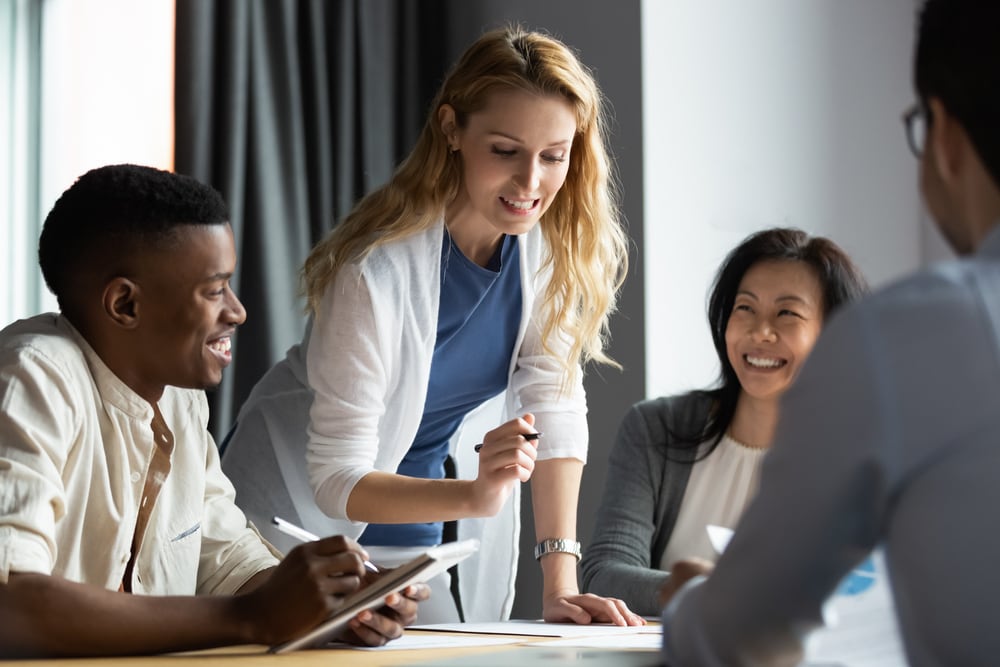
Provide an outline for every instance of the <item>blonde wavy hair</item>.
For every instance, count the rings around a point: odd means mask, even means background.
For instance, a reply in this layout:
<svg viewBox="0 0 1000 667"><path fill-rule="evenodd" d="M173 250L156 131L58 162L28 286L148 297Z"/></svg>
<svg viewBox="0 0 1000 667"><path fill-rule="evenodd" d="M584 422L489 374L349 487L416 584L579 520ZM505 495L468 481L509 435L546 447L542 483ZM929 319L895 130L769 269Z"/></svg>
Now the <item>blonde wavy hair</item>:
<svg viewBox="0 0 1000 667"><path fill-rule="evenodd" d="M311 250L300 275L309 310L315 312L327 288L342 265L361 259L374 248L434 226L459 191L462 179L460 155L451 153L437 113L444 103L453 106L458 127L466 127L469 115L486 108L490 94L499 89L515 89L543 95L559 95L574 108L577 128L565 182L539 223L548 248L541 269L551 269L551 279L541 300L546 315L541 335L547 352L552 352L547 342L560 337L570 342L570 355L558 355L567 370L567 381L575 379L578 365L593 361L618 366L605 352L610 316L616 308L617 296L627 271L627 242L619 214L617 181L606 145L606 121L603 98L592 74L565 44L545 34L513 26L485 33L471 45L449 73L436 96L415 147L387 184L365 196L338 226Z"/></svg>

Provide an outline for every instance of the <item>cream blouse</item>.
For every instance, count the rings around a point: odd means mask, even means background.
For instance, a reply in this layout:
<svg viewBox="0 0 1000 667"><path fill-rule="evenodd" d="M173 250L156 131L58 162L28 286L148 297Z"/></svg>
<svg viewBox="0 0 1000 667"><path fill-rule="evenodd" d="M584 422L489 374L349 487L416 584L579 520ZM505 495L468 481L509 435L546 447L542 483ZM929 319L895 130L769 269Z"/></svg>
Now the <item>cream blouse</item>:
<svg viewBox="0 0 1000 667"><path fill-rule="evenodd" d="M708 537L706 526L711 525L734 528L757 489L761 464L767 449L748 447L725 434L715 449L704 459L694 464L672 534L660 560L659 568L668 571L676 560L698 557L715 562L719 555L714 549Z"/></svg>

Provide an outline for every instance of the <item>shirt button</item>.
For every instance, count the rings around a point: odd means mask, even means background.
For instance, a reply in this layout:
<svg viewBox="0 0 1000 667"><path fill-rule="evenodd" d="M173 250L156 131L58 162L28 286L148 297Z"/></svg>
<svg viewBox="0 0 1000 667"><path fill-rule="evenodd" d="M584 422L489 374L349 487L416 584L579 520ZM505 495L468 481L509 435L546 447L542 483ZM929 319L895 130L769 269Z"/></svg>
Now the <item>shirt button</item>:
<svg viewBox="0 0 1000 667"><path fill-rule="evenodd" d="M131 480L134 484L135 483L139 482L140 478L140 474L137 472L132 472L131 475Z"/></svg>

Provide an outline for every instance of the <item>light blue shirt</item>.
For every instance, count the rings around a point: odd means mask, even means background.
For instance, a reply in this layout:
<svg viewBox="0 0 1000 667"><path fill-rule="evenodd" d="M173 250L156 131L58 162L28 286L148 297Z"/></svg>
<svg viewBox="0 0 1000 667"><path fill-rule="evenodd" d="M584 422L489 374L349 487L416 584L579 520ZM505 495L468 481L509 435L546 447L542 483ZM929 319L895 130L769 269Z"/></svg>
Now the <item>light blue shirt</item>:
<svg viewBox="0 0 1000 667"><path fill-rule="evenodd" d="M1000 228L994 229L974 256L936 265L885 289L833 316L783 404L775 443L763 465L760 493L749 507L713 574L705 582L688 586L664 613L664 656L669 665L795 664L805 635L821 622L821 606L843 577L880 544L884 547L907 658L912 665L994 665L1000 657L1000 636L995 621L1000 580L1000 532L996 530L995 508L1000 507Z"/></svg>

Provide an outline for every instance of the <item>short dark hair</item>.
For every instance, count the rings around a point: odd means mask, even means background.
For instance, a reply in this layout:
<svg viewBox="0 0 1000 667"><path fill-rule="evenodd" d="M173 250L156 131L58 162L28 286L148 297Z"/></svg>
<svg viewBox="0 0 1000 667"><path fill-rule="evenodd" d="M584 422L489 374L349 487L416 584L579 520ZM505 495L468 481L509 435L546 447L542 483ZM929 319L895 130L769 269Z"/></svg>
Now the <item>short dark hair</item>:
<svg viewBox="0 0 1000 667"><path fill-rule="evenodd" d="M726 330L742 278L752 266L765 261L801 261L814 269L823 290L822 308L825 319L842 305L857 300L868 292L868 285L861 271L844 251L828 238L810 235L801 230L793 228L772 228L753 233L728 253L717 272L708 301L708 318L714 345L721 369L717 388L700 391L712 398L715 408L701 431L689 434L672 434L682 447L693 447L705 442L713 443L698 458L707 456L728 429L734 416L741 387L737 374L729 360L726 343Z"/></svg>
<svg viewBox="0 0 1000 667"><path fill-rule="evenodd" d="M914 86L924 105L930 97L937 97L946 109L961 123L995 184L1000 187L1000 69L1000 40L997 33L1000 26L1000 4L994 0L927 0L920 11L914 67Z"/></svg>
<svg viewBox="0 0 1000 667"><path fill-rule="evenodd" d="M155 246L167 239L178 226L188 224L225 224L230 220L226 204L217 191L191 177L149 167L130 164L121 164L100 167L87 172L60 196L45 220L39 241L39 264L46 283L65 313L71 305L70 289L79 273L112 267L115 257L124 257L146 246Z"/></svg>

